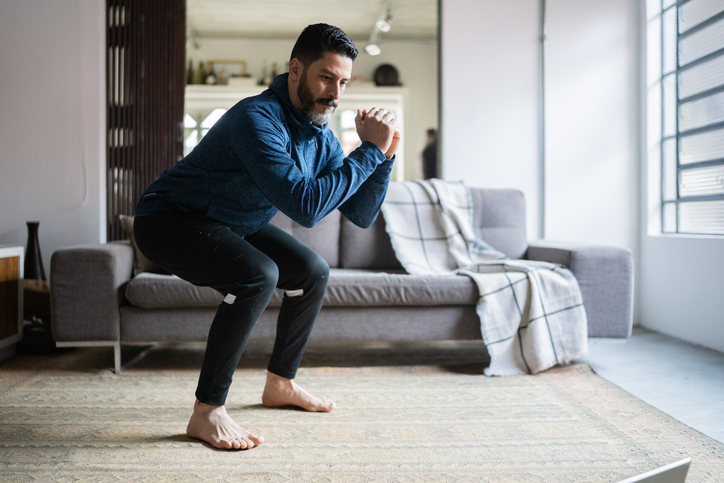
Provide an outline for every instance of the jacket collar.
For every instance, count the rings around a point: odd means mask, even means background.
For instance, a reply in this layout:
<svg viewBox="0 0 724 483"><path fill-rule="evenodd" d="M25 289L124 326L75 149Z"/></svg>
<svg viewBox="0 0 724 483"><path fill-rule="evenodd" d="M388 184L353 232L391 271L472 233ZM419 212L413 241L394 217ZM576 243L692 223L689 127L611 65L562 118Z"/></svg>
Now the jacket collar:
<svg viewBox="0 0 724 483"><path fill-rule="evenodd" d="M309 122L306 118L292 103L289 95L288 86L288 72L277 76L273 81L269 88L277 97L285 110L288 124L296 130L306 134L312 134L317 135L322 133L327 129L328 123L320 126Z"/></svg>

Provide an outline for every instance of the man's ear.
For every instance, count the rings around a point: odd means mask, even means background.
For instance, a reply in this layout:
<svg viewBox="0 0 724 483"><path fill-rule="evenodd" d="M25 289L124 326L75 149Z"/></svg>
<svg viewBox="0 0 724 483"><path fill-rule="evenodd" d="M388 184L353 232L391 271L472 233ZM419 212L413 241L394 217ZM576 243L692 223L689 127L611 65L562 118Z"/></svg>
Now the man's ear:
<svg viewBox="0 0 724 483"><path fill-rule="evenodd" d="M290 62L289 67L289 76L292 81L296 82L300 79L304 69L303 63L297 58L293 58Z"/></svg>

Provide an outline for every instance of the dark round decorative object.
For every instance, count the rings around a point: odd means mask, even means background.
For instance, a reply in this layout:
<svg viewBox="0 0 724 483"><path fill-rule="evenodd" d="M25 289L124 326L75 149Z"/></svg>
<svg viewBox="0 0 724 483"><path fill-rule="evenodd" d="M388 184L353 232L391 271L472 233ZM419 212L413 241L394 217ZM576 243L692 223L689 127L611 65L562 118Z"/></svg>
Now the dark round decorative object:
<svg viewBox="0 0 724 483"><path fill-rule="evenodd" d="M399 86L399 75L397 69L393 65L389 64L381 64L375 71L374 78L376 86Z"/></svg>

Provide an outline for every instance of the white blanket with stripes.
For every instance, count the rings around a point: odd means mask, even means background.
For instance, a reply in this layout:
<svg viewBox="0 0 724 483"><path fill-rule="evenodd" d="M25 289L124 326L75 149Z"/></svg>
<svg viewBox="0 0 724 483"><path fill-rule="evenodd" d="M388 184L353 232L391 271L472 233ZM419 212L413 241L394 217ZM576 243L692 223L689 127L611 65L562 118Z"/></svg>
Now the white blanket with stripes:
<svg viewBox="0 0 724 483"><path fill-rule="evenodd" d="M470 194L465 184L431 180L408 182L391 182L381 209L397 256L405 269L411 274L440 275L458 274L468 276L476 283L479 293L477 312L480 317L482 336L492 360L485 375L507 375L539 372L558 364L566 364L587 354L587 321L578 283L569 270L557 264L524 260L511 260L476 236L473 224L473 207Z"/></svg>

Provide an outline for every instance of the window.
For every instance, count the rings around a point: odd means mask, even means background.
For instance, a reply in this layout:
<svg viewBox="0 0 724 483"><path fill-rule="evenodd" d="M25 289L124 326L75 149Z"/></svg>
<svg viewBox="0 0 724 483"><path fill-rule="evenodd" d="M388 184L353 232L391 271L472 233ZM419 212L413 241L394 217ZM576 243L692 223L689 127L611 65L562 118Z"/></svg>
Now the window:
<svg viewBox="0 0 724 483"><path fill-rule="evenodd" d="M663 233L724 235L724 0L661 0L661 116L661 225Z"/></svg>
<svg viewBox="0 0 724 483"><path fill-rule="evenodd" d="M227 109L222 108L216 108L207 114L196 114L201 118L199 122L187 111L184 116L184 156L188 155L193 149L208 132L211 127L224 115Z"/></svg>
<svg viewBox="0 0 724 483"><path fill-rule="evenodd" d="M348 155L362 143L357 133L355 120L356 116L356 110L348 109L340 110L339 121L339 134L338 138L342 149L345 155Z"/></svg>

